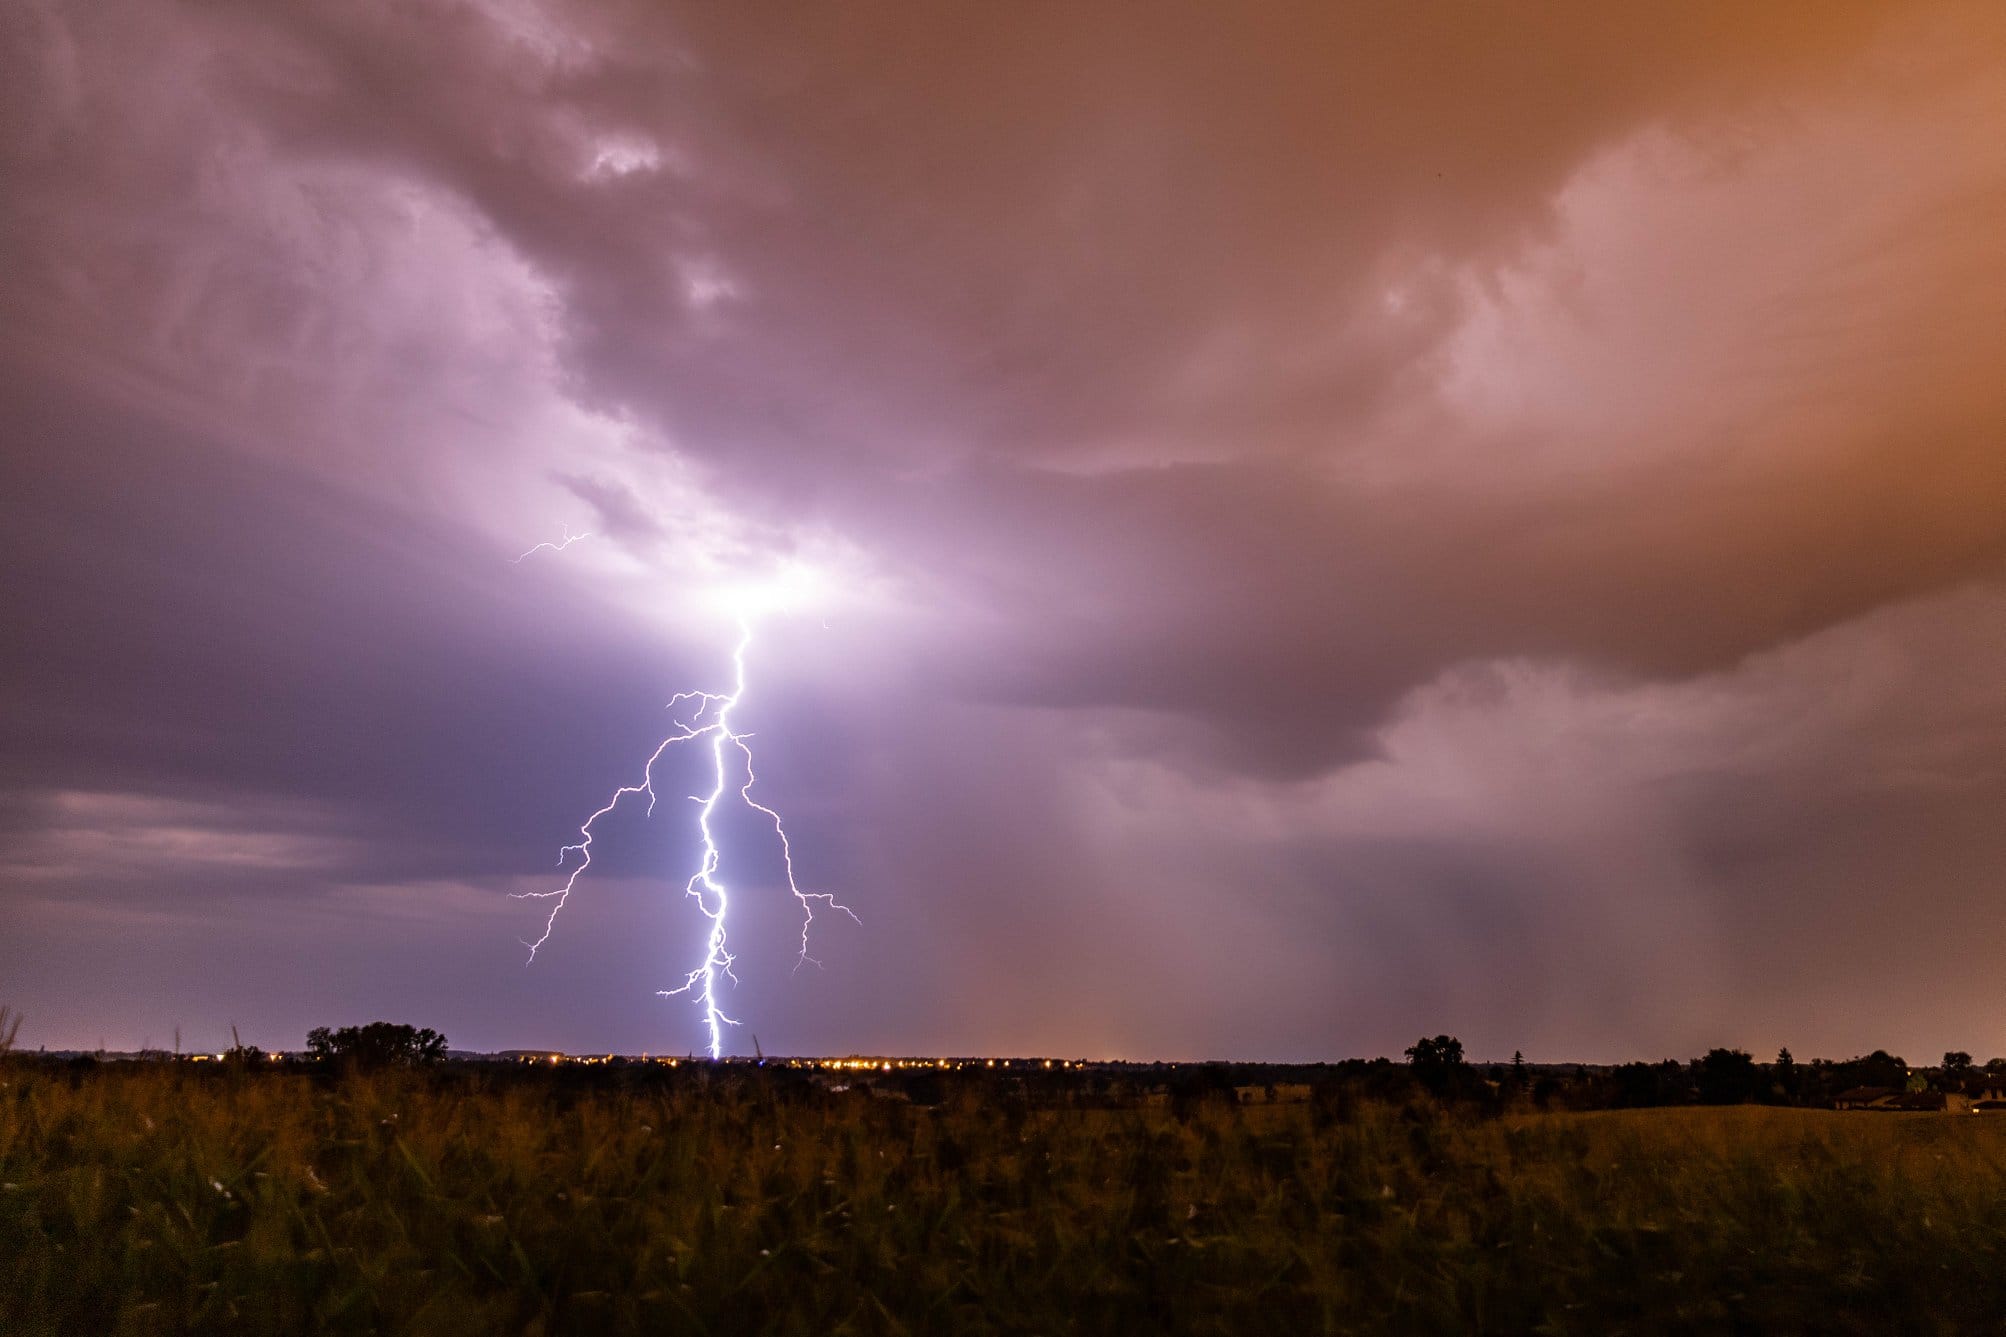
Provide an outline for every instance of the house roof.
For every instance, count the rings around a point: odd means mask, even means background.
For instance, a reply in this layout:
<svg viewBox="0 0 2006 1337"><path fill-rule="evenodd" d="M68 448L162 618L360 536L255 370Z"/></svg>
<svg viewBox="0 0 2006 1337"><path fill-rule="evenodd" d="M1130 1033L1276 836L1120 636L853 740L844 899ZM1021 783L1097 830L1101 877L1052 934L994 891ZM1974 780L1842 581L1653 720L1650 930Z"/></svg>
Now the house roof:
<svg viewBox="0 0 2006 1337"><path fill-rule="evenodd" d="M1888 1103L1892 1106L1900 1109L1935 1110L1944 1108L1947 1102L1944 1092L1924 1091L1904 1094L1896 1097Z"/></svg>

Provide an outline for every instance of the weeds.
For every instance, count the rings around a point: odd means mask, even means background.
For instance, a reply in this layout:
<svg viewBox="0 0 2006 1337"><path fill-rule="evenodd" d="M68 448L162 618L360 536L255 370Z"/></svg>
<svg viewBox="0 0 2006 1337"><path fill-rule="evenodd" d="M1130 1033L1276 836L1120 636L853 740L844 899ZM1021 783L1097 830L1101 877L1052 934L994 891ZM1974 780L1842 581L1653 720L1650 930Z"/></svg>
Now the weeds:
<svg viewBox="0 0 2006 1337"><path fill-rule="evenodd" d="M1552 1332L1969 1330L2006 1311L2006 1197L2001 1196L2006 1120L1741 1108L1512 1116L1484 1121L1370 1104L1243 1109L1218 1099L1159 1109L1026 1109L950 1083L937 1108L755 1080L629 1079L578 1089L524 1075L388 1073L332 1080L216 1065L59 1068L13 1060L0 1107L0 1332L226 1331L872 1333L919 1332Z"/></svg>

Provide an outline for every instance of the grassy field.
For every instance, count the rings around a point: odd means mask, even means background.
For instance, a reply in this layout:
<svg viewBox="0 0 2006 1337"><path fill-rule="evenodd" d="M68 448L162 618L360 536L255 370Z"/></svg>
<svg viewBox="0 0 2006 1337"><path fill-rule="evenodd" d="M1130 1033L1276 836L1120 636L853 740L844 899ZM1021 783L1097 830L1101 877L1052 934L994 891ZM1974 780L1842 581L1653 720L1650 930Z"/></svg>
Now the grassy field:
<svg viewBox="0 0 2006 1337"><path fill-rule="evenodd" d="M937 1108L746 1077L570 1083L511 1073L394 1073L345 1079L118 1064L71 1072L19 1062L0 1073L0 1332L1026 1332L1961 1332L1998 1330L2006 1302L2006 1117L1848 1114L1755 1107L1462 1118L1424 1108L1314 1104L1244 1109L1221 1099L1135 1110L1038 1108L974 1085L951 1085Z"/></svg>

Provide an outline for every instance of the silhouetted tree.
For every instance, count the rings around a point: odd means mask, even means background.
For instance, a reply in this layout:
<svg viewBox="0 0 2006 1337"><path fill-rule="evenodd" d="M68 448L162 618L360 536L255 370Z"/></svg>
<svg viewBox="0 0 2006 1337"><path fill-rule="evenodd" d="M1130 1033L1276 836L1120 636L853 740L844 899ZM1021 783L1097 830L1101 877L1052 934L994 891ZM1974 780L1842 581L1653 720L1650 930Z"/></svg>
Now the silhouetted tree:
<svg viewBox="0 0 2006 1337"><path fill-rule="evenodd" d="M1973 1068L1972 1056L1968 1052L1960 1051L1949 1051L1944 1054L1942 1066L1946 1075L1958 1079L1969 1076Z"/></svg>
<svg viewBox="0 0 2006 1337"><path fill-rule="evenodd" d="M1785 1103L1794 1102L1799 1092L1800 1074L1791 1051L1786 1047L1781 1047L1771 1070L1773 1095Z"/></svg>
<svg viewBox="0 0 2006 1337"><path fill-rule="evenodd" d="M1659 1063L1637 1061L1618 1066L1600 1083L1601 1095L1598 1103L1617 1108L1635 1108L1688 1104L1693 1098L1692 1083L1683 1065L1675 1060L1666 1060Z"/></svg>
<svg viewBox="0 0 2006 1337"><path fill-rule="evenodd" d="M1759 1081L1758 1071L1751 1054L1737 1049L1714 1048L1693 1064L1693 1075L1701 1103L1716 1105L1742 1103L1752 1098L1757 1092Z"/></svg>
<svg viewBox="0 0 2006 1337"><path fill-rule="evenodd" d="M410 1025L376 1022L359 1027L345 1027L335 1030L324 1027L315 1028L307 1034L308 1051L318 1059L350 1062L363 1067L426 1064L443 1058L447 1038L429 1028L418 1029Z"/></svg>
<svg viewBox="0 0 2006 1337"><path fill-rule="evenodd" d="M1515 1089L1521 1092L1525 1091L1529 1088L1530 1080L1529 1071L1521 1051L1514 1050L1512 1064L1512 1082Z"/></svg>
<svg viewBox="0 0 2006 1337"><path fill-rule="evenodd" d="M1908 1067L1904 1059L1878 1049L1864 1058L1858 1058L1843 1066L1852 1070L1850 1074L1853 1084L1863 1086L1883 1086L1897 1090L1906 1089L1908 1077Z"/></svg>
<svg viewBox="0 0 2006 1337"><path fill-rule="evenodd" d="M1405 1055L1416 1068L1431 1067L1451 1067L1465 1064L1463 1048L1459 1039L1446 1035L1439 1035L1431 1039L1425 1037L1404 1051Z"/></svg>
<svg viewBox="0 0 2006 1337"><path fill-rule="evenodd" d="M1447 1035L1439 1035L1430 1039L1425 1037L1404 1051L1416 1079L1431 1092L1441 1095L1466 1084L1466 1065L1461 1040Z"/></svg>

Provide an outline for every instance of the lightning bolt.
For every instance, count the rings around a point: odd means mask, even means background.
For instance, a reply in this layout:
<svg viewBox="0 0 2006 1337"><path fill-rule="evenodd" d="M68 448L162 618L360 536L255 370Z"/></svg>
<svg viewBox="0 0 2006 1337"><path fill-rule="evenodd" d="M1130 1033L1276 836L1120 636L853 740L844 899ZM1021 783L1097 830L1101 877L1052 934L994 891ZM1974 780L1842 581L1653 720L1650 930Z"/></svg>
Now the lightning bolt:
<svg viewBox="0 0 2006 1337"><path fill-rule="evenodd" d="M542 542L512 559L512 564L519 564L527 558L539 551L548 550L555 552L561 552L576 542L593 537L590 531L575 535L571 534L567 525L562 528L563 539L558 542Z"/></svg>
<svg viewBox="0 0 2006 1337"><path fill-rule="evenodd" d="M658 991L658 997L692 996L701 1009L710 1058L717 1059L722 1053L722 1026L738 1024L721 1010L719 976L738 982L726 941L730 892L718 875L721 852L711 823L719 805L733 788L742 802L771 821L778 841L788 888L803 914L796 970L804 963L819 964L809 955L810 935L817 907L841 913L860 923L855 913L828 893L804 891L797 877L789 838L780 813L751 796L757 780L749 734L735 730L730 717L747 689L746 657L753 637L749 619L738 618L739 637L732 653L733 679L730 692L679 692L668 704L677 730L659 744L643 767L640 784L621 787L579 827L580 839L560 849L559 866L575 854L579 860L562 885L551 891L511 893L517 898L553 901L541 936L526 944L531 962L553 933L557 917L593 860L594 825L630 796L645 795L651 817L657 800L652 767L676 744L708 740L714 781L708 794L689 796L699 807L697 824L702 846L696 869L685 885L686 894L697 902L709 925L702 958L677 988ZM742 763L743 782L733 786L734 759Z"/></svg>

